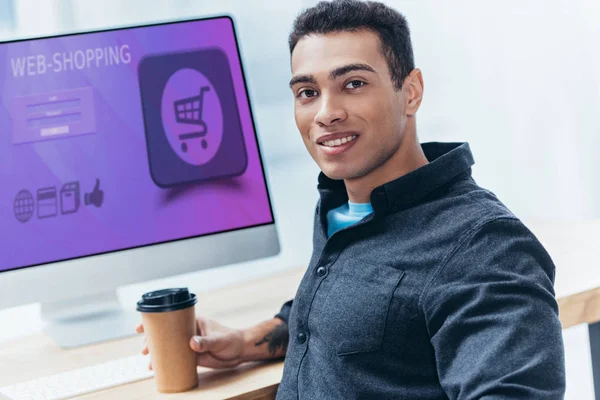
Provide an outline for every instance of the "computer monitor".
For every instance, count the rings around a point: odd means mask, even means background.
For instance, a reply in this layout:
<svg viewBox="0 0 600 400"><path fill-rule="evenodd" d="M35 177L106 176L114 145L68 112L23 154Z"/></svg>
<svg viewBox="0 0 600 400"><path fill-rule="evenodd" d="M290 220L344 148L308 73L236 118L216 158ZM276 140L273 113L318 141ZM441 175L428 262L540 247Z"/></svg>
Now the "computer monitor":
<svg viewBox="0 0 600 400"><path fill-rule="evenodd" d="M139 317L133 310L122 311L115 294L118 286L279 254L279 242L233 19L229 14L198 19L12 41L0 44L0 308L40 301L47 333L64 348L132 334Z"/></svg>

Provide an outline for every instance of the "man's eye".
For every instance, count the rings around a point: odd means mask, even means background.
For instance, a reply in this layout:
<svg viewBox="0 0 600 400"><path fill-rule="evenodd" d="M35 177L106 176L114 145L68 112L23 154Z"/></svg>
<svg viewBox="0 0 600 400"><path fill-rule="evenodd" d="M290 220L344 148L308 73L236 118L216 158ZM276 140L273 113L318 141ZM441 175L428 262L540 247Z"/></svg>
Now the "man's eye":
<svg viewBox="0 0 600 400"><path fill-rule="evenodd" d="M353 89L359 88L365 85L366 85L366 83L362 81L358 80L353 80L346 85L346 88Z"/></svg>
<svg viewBox="0 0 600 400"><path fill-rule="evenodd" d="M315 90L307 89L306 90L302 90L298 95L298 97L303 98L308 98L312 97L316 95L316 91Z"/></svg>

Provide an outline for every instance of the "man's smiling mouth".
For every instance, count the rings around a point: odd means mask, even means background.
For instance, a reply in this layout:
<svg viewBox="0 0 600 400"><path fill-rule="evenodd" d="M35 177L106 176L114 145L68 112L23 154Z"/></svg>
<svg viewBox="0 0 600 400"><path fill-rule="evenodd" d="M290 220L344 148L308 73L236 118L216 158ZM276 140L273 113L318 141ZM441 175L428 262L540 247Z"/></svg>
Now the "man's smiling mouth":
<svg viewBox="0 0 600 400"><path fill-rule="evenodd" d="M319 143L320 144L329 147L336 147L356 139L359 135L353 135L349 137L345 137L341 139L330 140Z"/></svg>
<svg viewBox="0 0 600 400"><path fill-rule="evenodd" d="M346 133L348 134L343 134L327 135L319 139L318 139L317 143L322 146L329 147L337 147L352 141L356 139L359 135L352 133Z"/></svg>

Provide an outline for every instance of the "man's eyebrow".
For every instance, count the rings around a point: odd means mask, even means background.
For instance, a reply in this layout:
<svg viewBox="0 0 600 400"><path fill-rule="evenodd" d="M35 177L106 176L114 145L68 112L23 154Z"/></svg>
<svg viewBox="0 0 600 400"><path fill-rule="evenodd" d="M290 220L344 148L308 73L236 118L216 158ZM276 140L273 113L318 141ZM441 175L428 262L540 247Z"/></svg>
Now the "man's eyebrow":
<svg viewBox="0 0 600 400"><path fill-rule="evenodd" d="M367 71L375 73L376 72L372 67L367 64L361 63L354 63L350 64L334 69L330 74L328 79L333 80L353 71Z"/></svg>
<svg viewBox="0 0 600 400"><path fill-rule="evenodd" d="M330 80L333 80L353 71L367 71L375 73L376 72L372 67L367 64L361 63L353 63L337 68L330 72L329 77ZM313 75L299 75L292 78L289 83L290 88L298 83L310 83L316 85L316 81Z"/></svg>
<svg viewBox="0 0 600 400"><path fill-rule="evenodd" d="M289 83L290 88L294 85L298 83L310 83L316 85L316 81L313 75L299 75L292 78Z"/></svg>

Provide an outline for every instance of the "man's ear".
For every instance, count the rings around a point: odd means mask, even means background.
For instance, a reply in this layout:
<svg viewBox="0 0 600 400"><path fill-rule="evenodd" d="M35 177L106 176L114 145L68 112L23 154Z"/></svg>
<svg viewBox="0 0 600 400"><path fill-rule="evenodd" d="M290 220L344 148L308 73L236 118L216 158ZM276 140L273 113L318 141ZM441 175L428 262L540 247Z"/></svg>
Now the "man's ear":
<svg viewBox="0 0 600 400"><path fill-rule="evenodd" d="M411 116L416 114L420 106L422 100L424 88L423 78L421 72L418 68L414 68L411 72L405 79L403 83L403 90L405 91L407 100L406 109L406 114Z"/></svg>

